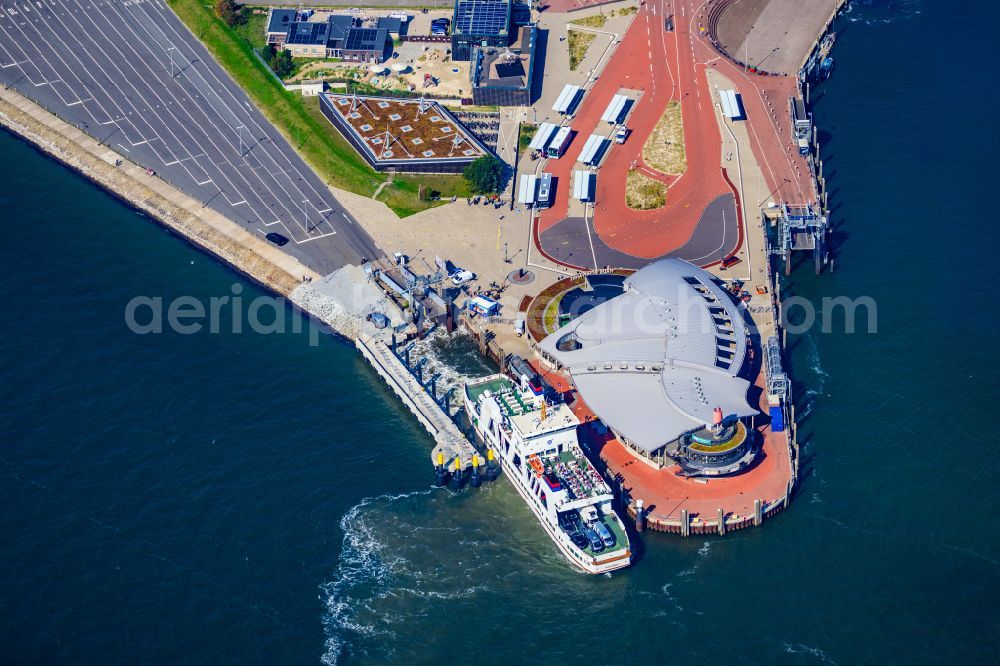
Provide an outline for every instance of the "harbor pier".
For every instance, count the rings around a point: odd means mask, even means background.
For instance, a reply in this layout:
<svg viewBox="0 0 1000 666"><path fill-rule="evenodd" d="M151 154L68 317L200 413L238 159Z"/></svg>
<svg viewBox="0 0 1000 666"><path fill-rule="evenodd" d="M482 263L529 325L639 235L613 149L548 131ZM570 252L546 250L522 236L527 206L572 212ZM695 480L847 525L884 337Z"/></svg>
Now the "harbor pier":
<svg viewBox="0 0 1000 666"><path fill-rule="evenodd" d="M430 455L431 461L435 468L438 480L450 479L452 487L461 486L465 481L485 478L486 457L481 455L429 391L417 378L386 342L384 336L365 331L356 338L355 345L362 355L434 439L435 445Z"/></svg>

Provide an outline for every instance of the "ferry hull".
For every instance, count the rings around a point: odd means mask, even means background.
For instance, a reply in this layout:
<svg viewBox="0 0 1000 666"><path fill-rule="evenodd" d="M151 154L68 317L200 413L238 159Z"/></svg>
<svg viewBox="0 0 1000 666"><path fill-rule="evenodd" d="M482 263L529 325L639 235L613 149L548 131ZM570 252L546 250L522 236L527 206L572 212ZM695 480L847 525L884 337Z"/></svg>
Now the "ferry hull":
<svg viewBox="0 0 1000 666"><path fill-rule="evenodd" d="M502 449L500 443L487 436L480 430L476 421L475 414L467 403L466 412L472 424L477 437L483 444L496 450L505 476L527 505L550 538L555 544L566 560L585 573L597 575L628 567L631 562L631 554L629 548L621 555L598 561L592 557L589 562L580 559L560 537L556 532L557 527L552 526L548 517L540 514L534 502L528 493L518 482L518 473L507 458L500 453Z"/></svg>

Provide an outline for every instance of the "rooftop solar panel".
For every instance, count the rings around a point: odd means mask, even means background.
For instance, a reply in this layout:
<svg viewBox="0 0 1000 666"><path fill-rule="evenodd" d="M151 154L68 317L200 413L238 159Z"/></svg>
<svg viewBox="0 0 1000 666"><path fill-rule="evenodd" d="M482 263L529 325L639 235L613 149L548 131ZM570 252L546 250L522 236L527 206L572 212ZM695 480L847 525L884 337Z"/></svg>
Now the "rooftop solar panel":
<svg viewBox="0 0 1000 666"><path fill-rule="evenodd" d="M462 34L483 35L495 35L507 33L510 13L510 3L506 0L459 0L455 13L455 31Z"/></svg>

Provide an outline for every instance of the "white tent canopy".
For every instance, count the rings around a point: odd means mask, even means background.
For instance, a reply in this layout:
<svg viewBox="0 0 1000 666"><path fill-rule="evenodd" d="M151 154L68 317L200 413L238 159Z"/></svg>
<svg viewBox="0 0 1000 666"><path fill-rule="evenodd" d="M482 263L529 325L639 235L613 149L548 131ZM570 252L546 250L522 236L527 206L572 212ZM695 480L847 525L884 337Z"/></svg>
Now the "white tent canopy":
<svg viewBox="0 0 1000 666"><path fill-rule="evenodd" d="M581 87L576 85L566 84L553 106L552 110L560 114L571 114L577 105Z"/></svg>
<svg viewBox="0 0 1000 666"><path fill-rule="evenodd" d="M589 201L591 197L591 183L593 174L589 171L577 170L574 173L574 183L573 190L575 198L581 201Z"/></svg>
<svg viewBox="0 0 1000 666"><path fill-rule="evenodd" d="M528 205L533 204L536 198L537 184L537 177L533 174L522 174L520 180L518 194L518 203Z"/></svg>
<svg viewBox="0 0 1000 666"><path fill-rule="evenodd" d="M541 151L545 149L551 139L558 129L557 125L550 123L542 123L539 127L537 131L529 145L529 149Z"/></svg>
<svg viewBox="0 0 1000 666"><path fill-rule="evenodd" d="M596 166L599 161L607 142L607 138L597 134L590 136L585 144L580 156L579 161L585 164Z"/></svg>
<svg viewBox="0 0 1000 666"><path fill-rule="evenodd" d="M602 121L613 125L622 121L631 102L629 98L621 94L616 94L611 101L601 118Z"/></svg>

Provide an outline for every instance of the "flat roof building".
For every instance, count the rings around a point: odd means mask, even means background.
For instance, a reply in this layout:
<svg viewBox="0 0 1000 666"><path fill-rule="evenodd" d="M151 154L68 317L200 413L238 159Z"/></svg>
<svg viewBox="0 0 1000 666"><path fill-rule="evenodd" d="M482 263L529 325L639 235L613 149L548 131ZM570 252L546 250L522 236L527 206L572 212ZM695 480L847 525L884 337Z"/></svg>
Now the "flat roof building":
<svg viewBox="0 0 1000 666"><path fill-rule="evenodd" d="M267 22L265 29L265 35L267 43L279 46L283 44L285 40L291 23L295 22L297 17L297 11L293 9L285 9L273 8L269 10Z"/></svg>
<svg viewBox="0 0 1000 666"><path fill-rule="evenodd" d="M278 10L271 10L266 34L269 42L277 48L289 50L293 57L336 58L359 62L383 62L388 58L392 47L392 30L400 31L404 23L399 18L380 19L376 21L366 21L346 15L331 15L324 21L296 20L286 21L290 11L293 18L297 15L291 10L279 10L286 13L278 15ZM287 23L284 37L271 32L272 27L276 30Z"/></svg>
<svg viewBox="0 0 1000 666"><path fill-rule="evenodd" d="M452 59L458 61L470 61L473 47L505 47L511 44L511 26L512 0L455 0L454 15L452 26Z"/></svg>
<svg viewBox="0 0 1000 666"><path fill-rule="evenodd" d="M477 105L516 106L527 106L531 104L531 97L537 36L536 26L532 25L514 27L516 36L512 44L507 48L474 46L471 58L470 77L472 85L473 103Z"/></svg>
<svg viewBox="0 0 1000 666"><path fill-rule="evenodd" d="M477 158L490 153L489 149L460 123L446 108L432 100L324 93L319 96L320 110L374 170L425 173L460 173Z"/></svg>
<svg viewBox="0 0 1000 666"><path fill-rule="evenodd" d="M327 45L330 34L330 26L327 22L295 21L290 24L288 32L284 42L284 48L290 51L293 57L311 57L322 58L327 57Z"/></svg>

